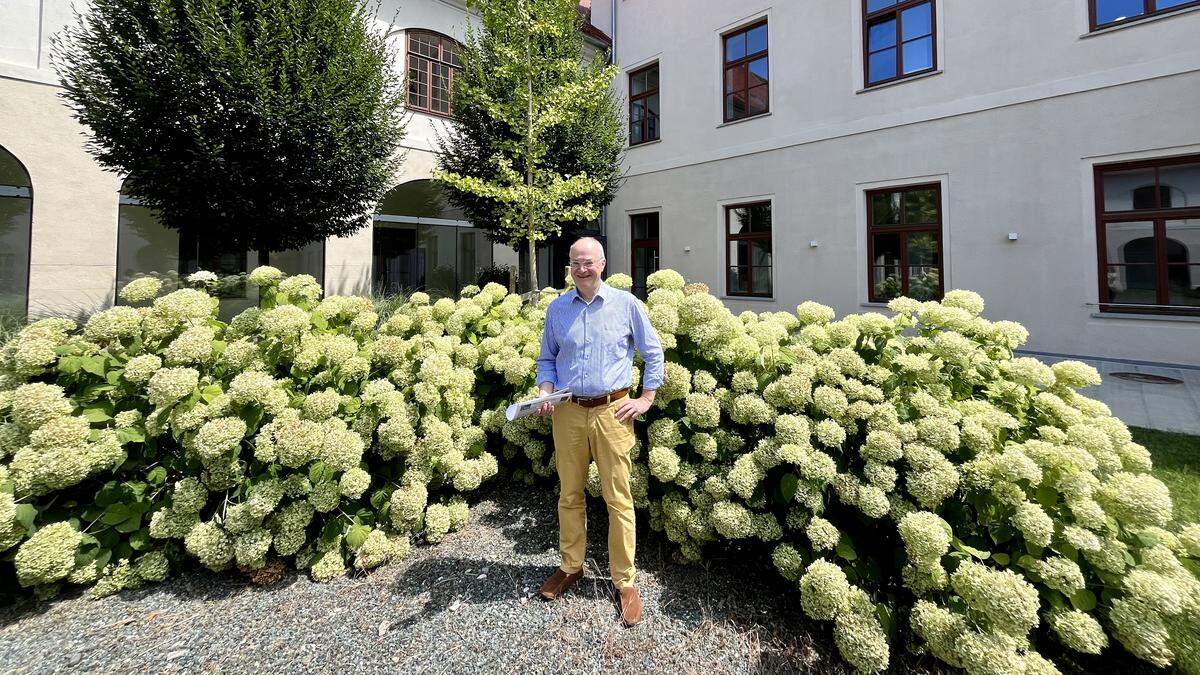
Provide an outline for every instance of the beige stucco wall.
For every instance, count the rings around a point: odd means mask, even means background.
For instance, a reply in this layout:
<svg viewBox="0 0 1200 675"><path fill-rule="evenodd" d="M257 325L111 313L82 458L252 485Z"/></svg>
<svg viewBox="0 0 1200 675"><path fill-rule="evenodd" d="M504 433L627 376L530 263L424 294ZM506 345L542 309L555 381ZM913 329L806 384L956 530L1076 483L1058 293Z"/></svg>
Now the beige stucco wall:
<svg viewBox="0 0 1200 675"><path fill-rule="evenodd" d="M0 77L0 144L22 162L30 174L33 198L29 308L32 316L88 314L111 303L114 294L119 178L101 169L83 147L83 130L57 96L58 88L43 84Z"/></svg>

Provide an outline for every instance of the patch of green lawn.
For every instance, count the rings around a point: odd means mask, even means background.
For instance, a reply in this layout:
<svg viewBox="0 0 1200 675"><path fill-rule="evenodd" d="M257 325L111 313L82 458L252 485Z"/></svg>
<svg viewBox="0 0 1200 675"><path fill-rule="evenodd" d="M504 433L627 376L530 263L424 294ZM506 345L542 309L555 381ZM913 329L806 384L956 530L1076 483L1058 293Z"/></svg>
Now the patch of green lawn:
<svg viewBox="0 0 1200 675"><path fill-rule="evenodd" d="M1169 487L1174 502L1176 519L1183 522L1200 522L1200 436L1169 432L1133 427L1131 431L1135 441L1143 445L1150 451L1153 461L1153 474Z"/></svg>

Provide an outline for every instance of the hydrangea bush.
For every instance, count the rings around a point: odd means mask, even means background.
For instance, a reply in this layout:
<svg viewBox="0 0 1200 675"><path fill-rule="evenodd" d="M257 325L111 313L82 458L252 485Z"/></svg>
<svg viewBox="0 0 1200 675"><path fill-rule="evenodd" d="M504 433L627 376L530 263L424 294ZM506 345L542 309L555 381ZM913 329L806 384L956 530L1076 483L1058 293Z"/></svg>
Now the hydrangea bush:
<svg viewBox="0 0 1200 675"><path fill-rule="evenodd" d="M832 623L834 640L845 660L864 673L884 670L896 649L922 650L972 673L1056 672L1040 651L1050 644L1091 655L1118 645L1152 664L1200 673L1200 525L1175 522L1169 490L1149 474L1150 456L1103 404L1077 391L1100 382L1095 370L1079 362L1043 363L1013 354L1028 336L1018 323L982 319L983 299L968 291L951 291L939 302L894 299L889 313L837 317L831 308L805 301L793 312L733 313L703 287L667 269L649 277L648 313L667 350L666 376L634 450L634 502L689 562L721 546L767 557L796 588L805 614ZM468 286L457 300L414 293L381 319L366 298L321 297L315 281L260 267L248 279L260 288L261 305L223 323L215 319L215 300L195 288L162 295L153 280L137 280L122 291L128 303L93 316L83 327L54 318L31 324L4 348L0 395L0 544L17 582L47 596L64 584L90 584L97 595L160 579L192 557L210 568L260 569L271 558L284 558L321 580L402 558L413 540L436 542L469 519L465 496L498 474L526 483L555 476L549 419L505 420L504 406L536 392L536 360L546 307L558 290L511 296L500 285ZM615 274L608 283L628 289L630 278ZM588 489L600 496L595 469Z"/></svg>

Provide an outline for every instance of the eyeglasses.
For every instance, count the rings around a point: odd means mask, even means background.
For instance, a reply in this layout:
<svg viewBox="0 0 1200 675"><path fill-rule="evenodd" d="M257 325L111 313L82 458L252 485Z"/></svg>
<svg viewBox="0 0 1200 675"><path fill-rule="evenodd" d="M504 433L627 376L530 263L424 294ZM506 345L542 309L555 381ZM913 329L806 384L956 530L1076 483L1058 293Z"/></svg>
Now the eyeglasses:
<svg viewBox="0 0 1200 675"><path fill-rule="evenodd" d="M592 260L570 260L570 268L574 270L584 270L591 269L597 265L597 262Z"/></svg>

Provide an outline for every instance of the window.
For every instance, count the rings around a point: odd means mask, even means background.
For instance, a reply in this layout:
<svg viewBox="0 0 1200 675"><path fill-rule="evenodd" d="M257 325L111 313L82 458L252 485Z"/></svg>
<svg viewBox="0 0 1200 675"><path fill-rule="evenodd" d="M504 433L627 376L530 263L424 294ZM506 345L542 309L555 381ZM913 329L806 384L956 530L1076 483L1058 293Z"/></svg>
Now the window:
<svg viewBox="0 0 1200 675"><path fill-rule="evenodd" d="M723 120L727 122L768 113L769 93L767 23L764 21L723 36L724 87L723 92Z"/></svg>
<svg viewBox="0 0 1200 675"><path fill-rule="evenodd" d="M32 216L32 186L28 172L16 157L0 146L0 329L23 323L27 314Z"/></svg>
<svg viewBox="0 0 1200 675"><path fill-rule="evenodd" d="M488 240L484 231L470 226L462 211L448 204L442 189L432 180L420 179L401 184L391 189L378 204L374 219L372 237L373 290L382 295L406 294L419 290L441 297L457 298L462 288L470 284L483 285L493 279L494 247Z"/></svg>
<svg viewBox="0 0 1200 675"><path fill-rule="evenodd" d="M866 86L871 86L934 70L936 66L934 0L864 0L864 65Z"/></svg>
<svg viewBox="0 0 1200 675"><path fill-rule="evenodd" d="M1185 157L1101 166L1095 169L1100 306L1102 311L1180 314L1200 314L1200 154Z"/></svg>
<svg viewBox="0 0 1200 675"><path fill-rule="evenodd" d="M868 285L870 302L884 302L903 295L921 301L939 299L943 291L942 243L941 238L941 190L937 183L870 191L866 192L868 223Z"/></svg>
<svg viewBox="0 0 1200 675"><path fill-rule="evenodd" d="M631 146L659 139L659 74L658 63L633 72L629 76L629 142Z"/></svg>
<svg viewBox="0 0 1200 675"><path fill-rule="evenodd" d="M772 208L770 202L760 202L725 207L727 251L727 296L751 296L770 297L772 293Z"/></svg>
<svg viewBox="0 0 1200 675"><path fill-rule="evenodd" d="M659 269L659 214L655 212L631 215L631 223L632 235L631 241L632 257L632 293L645 300L647 289L646 278Z"/></svg>
<svg viewBox="0 0 1200 675"><path fill-rule="evenodd" d="M407 35L408 108L446 116L452 115L451 96L454 74L461 66L460 45L450 38L426 31L409 31Z"/></svg>
<svg viewBox="0 0 1200 675"><path fill-rule="evenodd" d="M1200 6L1200 0L1090 0L1090 18L1092 31L1103 28L1131 21L1152 15L1165 13L1188 7Z"/></svg>

